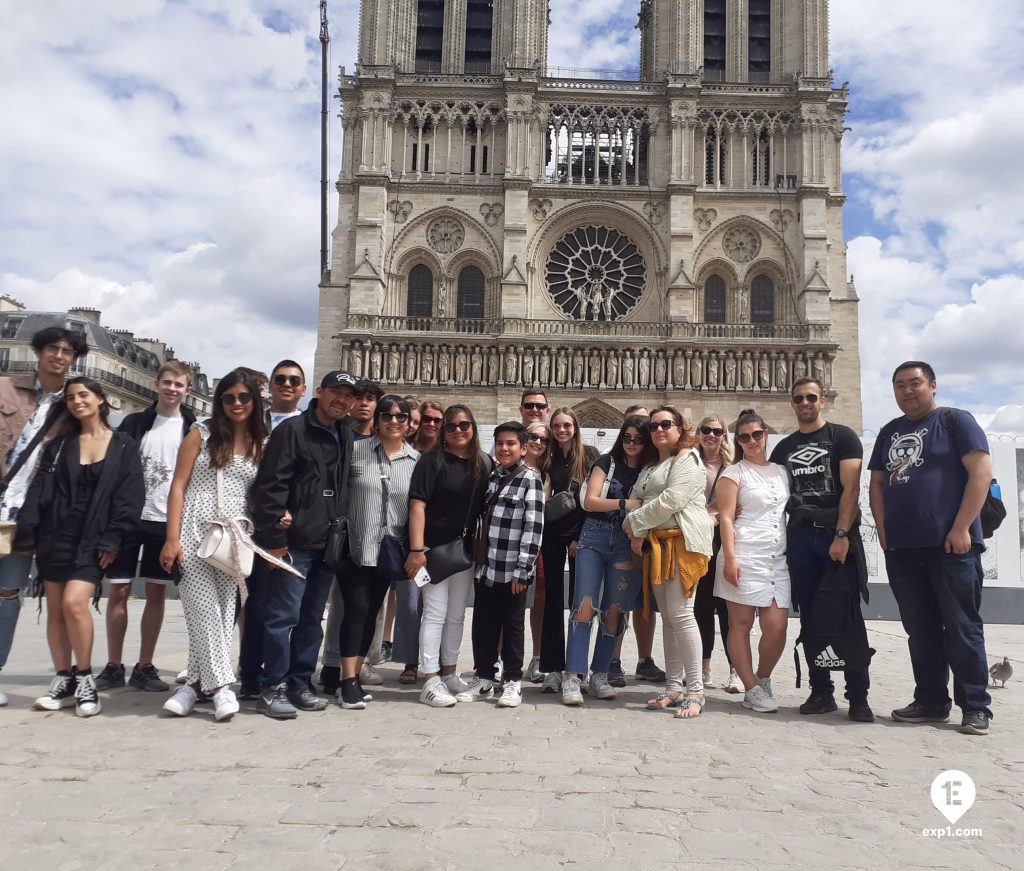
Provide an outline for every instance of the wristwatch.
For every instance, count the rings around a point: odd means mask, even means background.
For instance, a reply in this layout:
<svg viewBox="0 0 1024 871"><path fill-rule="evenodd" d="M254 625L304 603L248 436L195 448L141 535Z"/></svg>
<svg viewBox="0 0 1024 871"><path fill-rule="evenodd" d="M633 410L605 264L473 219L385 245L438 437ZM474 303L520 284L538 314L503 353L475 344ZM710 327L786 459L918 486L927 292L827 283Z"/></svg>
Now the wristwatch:
<svg viewBox="0 0 1024 871"><path fill-rule="evenodd" d="M849 536L847 530L843 529L836 529L835 536L836 537L841 539L845 539Z"/></svg>
<svg viewBox="0 0 1024 871"><path fill-rule="evenodd" d="M626 501L623 497L619 501L619 510L623 512L626 508Z"/></svg>

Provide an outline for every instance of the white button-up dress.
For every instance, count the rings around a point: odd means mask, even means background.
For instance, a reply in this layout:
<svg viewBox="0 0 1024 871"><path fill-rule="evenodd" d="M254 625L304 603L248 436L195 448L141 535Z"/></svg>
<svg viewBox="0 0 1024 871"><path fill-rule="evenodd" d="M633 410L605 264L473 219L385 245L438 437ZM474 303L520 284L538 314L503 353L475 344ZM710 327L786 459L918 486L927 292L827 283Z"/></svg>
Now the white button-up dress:
<svg viewBox="0 0 1024 871"><path fill-rule="evenodd" d="M788 477L784 467L776 464L761 466L743 460L726 468L721 476L734 481L738 486L736 517L734 522L736 555L740 568L739 587L734 586L724 579L725 558L722 553L717 561L714 594L728 601L758 607L768 607L774 600L779 607L789 608L791 604L791 587L786 558L786 538L785 509L790 491Z"/></svg>

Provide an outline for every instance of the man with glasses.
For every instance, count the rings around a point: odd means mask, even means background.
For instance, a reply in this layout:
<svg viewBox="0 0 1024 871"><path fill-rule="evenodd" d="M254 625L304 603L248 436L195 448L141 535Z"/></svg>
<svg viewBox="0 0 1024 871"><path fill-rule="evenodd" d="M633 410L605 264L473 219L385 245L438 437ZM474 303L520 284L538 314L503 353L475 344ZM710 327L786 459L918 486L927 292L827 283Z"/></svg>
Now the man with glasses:
<svg viewBox="0 0 1024 871"><path fill-rule="evenodd" d="M276 557L289 560L306 577L304 582L285 571L273 568L258 558L250 581L241 658L242 698L258 696L257 710L274 719L292 719L301 711L323 711L328 703L314 692L311 680L323 639L322 615L337 570L324 559L332 525L345 505L353 443L351 430L343 424L355 398L356 381L348 372L334 371L324 376L316 395L305 412L282 422L272 433L251 492L254 540ZM280 522L287 512L293 520L287 529Z"/></svg>
<svg viewBox="0 0 1024 871"><path fill-rule="evenodd" d="M165 692L170 688L160 677L153 660L164 617L166 585L174 579L160 564L159 555L166 539L167 503L179 448L197 417L181 404L191 391L191 370L181 361L167 361L158 370L155 383L157 399L148 409L125 417L117 430L130 436L140 445L146 495L139 524L107 571L109 594L106 612L108 662L95 681L98 691L125 686L123 650L128 621L128 603L133 581L137 576L145 579L146 598L140 625L141 640L139 658L127 680L132 687L150 692Z"/></svg>
<svg viewBox="0 0 1024 871"><path fill-rule="evenodd" d="M858 560L857 569L866 589L866 570L859 533L859 500L863 447L856 433L848 427L826 421L823 414L827 401L821 383L812 378L800 378L791 387L791 403L799 429L781 440L771 453L770 461L785 467L790 477L791 493L787 531L787 561L794 594L798 604L802 631L809 631L813 602L823 575L832 563L846 563L849 558ZM810 688L810 696L798 709L806 715L826 714L837 710L831 671L815 665L805 646ZM868 704L869 674L865 669L844 671L849 719L858 722L873 722L874 716Z"/></svg>
<svg viewBox="0 0 1024 871"><path fill-rule="evenodd" d="M988 734L991 712L983 621L980 612L983 578L981 555L984 547L980 516L993 477L987 437L969 412L936 405L937 382L933 367L922 361L907 361L896 369L892 378L895 401L904 415L887 423L877 435L870 461L870 503L885 558L887 575L907 634L915 684L914 701L891 713L894 720L911 723L947 722L951 706L948 690L949 672L953 674L953 701L962 710L961 733L976 735Z"/></svg>
<svg viewBox="0 0 1024 871"><path fill-rule="evenodd" d="M272 432L282 421L302 414L297 406L306 393L306 384L302 367L295 360L285 359L276 364L272 371L269 388L270 401L266 414L267 429Z"/></svg>
<svg viewBox="0 0 1024 871"><path fill-rule="evenodd" d="M0 378L0 444L0 460L4 461L3 470L6 490L0 499L0 522L13 523L24 502L43 445L41 439L26 453L42 429L51 406L61 398L67 374L73 363L87 353L89 347L81 334L57 326L45 328L33 334L30 345L38 360L37 373ZM21 605L20 592L27 585L32 563L32 556L12 553L0 559L0 671L5 666L12 645ZM0 707L8 703L7 697L0 691ZM44 438L52 438L56 433L48 432Z"/></svg>

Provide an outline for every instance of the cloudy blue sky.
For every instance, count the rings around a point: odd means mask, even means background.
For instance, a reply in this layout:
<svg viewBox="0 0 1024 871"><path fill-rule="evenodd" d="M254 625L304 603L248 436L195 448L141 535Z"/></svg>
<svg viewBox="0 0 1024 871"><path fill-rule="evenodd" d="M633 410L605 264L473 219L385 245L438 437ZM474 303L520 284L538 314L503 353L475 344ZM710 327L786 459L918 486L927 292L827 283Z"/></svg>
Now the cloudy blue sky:
<svg viewBox="0 0 1024 871"><path fill-rule="evenodd" d="M106 0L100 2L0 0L0 103L5 128L0 138L0 290L37 309L89 305L103 309L105 324L168 340L179 354L216 375L238 363L265 368L284 355L311 362L315 335L318 260L319 96L318 3L314 0ZM851 82L851 110L844 154L849 269L860 293L865 427L874 428L894 413L887 377L897 359L920 356L935 362L943 401L973 409L991 430L1024 433L1024 177L1024 55L1019 0L976 0L970 4L923 0L832 0L832 61L837 82ZM620 69L637 66L636 0L553 0L549 64ZM355 60L357 2L330 0L332 69ZM335 125L331 146L341 145Z"/></svg>

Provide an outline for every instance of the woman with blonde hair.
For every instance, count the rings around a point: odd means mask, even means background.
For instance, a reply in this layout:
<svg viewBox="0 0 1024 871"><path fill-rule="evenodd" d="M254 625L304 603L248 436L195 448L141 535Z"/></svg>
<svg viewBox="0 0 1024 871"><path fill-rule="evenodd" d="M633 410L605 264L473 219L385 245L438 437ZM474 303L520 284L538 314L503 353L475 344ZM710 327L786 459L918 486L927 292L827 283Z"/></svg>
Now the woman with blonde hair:
<svg viewBox="0 0 1024 871"><path fill-rule="evenodd" d="M568 557L569 569L569 598L571 602L575 579L575 559L578 537L584 521L581 491L590 469L598 455L596 448L584 444L577 417L569 407L560 407L552 413L549 423L553 439L549 449L548 467L545 482L549 498L546 507L541 555L545 568L545 598L542 621L540 671L547 674L541 690L546 693L561 692L565 666L566 638L564 566Z"/></svg>
<svg viewBox="0 0 1024 871"><path fill-rule="evenodd" d="M708 415L696 425L697 450L703 462L706 474L705 496L708 511L714 525L713 550L708 570L698 584L694 609L702 640L702 680L706 688L712 683L711 660L715 637L715 617L717 613L724 651L730 664L730 676L724 687L728 693L739 693L744 691L742 680L732 666L728 646L729 621L726 601L714 595L714 581L717 559L721 546L718 514L717 489L719 479L725 468L733 462L733 448L729 440L728 428L719 415Z"/></svg>
<svg viewBox="0 0 1024 871"><path fill-rule="evenodd" d="M713 528L705 497L706 475L702 460L693 443L682 415L673 406L661 406L652 410L648 428L653 449L647 453L648 461L631 493L631 498L642 500L642 505L627 514L623 527L630 537L633 553L645 555L643 576L645 608L652 592L662 615L666 678L665 691L648 701L647 706L651 711L675 707L677 718L692 718L701 715L705 701L700 665L701 639L694 613L695 590L699 580L705 575L712 552Z"/></svg>

